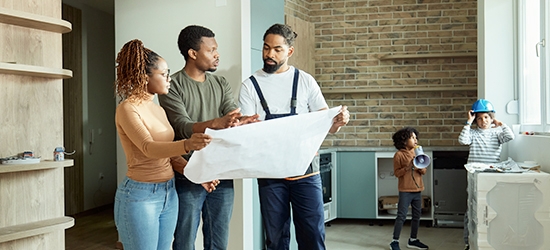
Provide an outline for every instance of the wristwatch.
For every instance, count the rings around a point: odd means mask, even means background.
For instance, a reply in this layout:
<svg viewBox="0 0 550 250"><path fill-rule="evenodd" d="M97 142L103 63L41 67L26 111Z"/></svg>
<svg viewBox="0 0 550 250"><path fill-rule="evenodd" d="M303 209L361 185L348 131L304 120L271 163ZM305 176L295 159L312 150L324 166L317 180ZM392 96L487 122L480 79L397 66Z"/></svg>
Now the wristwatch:
<svg viewBox="0 0 550 250"><path fill-rule="evenodd" d="M465 125L471 125L471 123L467 121L466 120Z"/></svg>

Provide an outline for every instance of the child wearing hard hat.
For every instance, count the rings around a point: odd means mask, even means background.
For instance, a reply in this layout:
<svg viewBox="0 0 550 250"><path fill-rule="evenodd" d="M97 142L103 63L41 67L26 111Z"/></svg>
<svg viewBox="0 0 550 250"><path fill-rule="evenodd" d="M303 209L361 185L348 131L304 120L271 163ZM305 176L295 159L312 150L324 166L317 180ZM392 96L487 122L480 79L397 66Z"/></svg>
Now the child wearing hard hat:
<svg viewBox="0 0 550 250"><path fill-rule="evenodd" d="M514 139L514 135L511 128L495 118L495 111L493 105L488 101L484 99L479 99L472 105L472 109L467 112L468 119L459 136L458 140L461 145L469 145L469 149L468 164L473 162L490 164L500 162L501 145ZM465 250L469 249L468 217L466 213L464 221L464 232ZM471 126L474 121L477 127L472 130Z"/></svg>

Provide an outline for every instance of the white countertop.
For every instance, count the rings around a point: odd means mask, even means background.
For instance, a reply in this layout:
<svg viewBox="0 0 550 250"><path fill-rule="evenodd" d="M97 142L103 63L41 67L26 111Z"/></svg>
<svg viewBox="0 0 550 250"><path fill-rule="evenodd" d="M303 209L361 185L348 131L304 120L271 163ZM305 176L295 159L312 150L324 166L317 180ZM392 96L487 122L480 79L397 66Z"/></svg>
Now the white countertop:
<svg viewBox="0 0 550 250"><path fill-rule="evenodd" d="M398 151L393 147L324 147L319 150L319 153L340 152L351 152L349 151L358 152L362 152L360 151L369 152L387 152ZM469 146L423 146L423 151L469 151Z"/></svg>

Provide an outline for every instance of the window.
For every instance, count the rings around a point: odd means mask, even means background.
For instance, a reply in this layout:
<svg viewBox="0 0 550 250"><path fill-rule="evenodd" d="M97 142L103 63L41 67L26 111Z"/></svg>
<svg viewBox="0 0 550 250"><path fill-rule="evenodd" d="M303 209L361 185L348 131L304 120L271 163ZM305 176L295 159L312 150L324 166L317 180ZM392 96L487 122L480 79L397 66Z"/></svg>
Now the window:
<svg viewBox="0 0 550 250"><path fill-rule="evenodd" d="M548 12L545 0L520 0L518 7L518 29L519 37L518 41L519 91L520 113L520 122L524 131L548 132L550 129L549 123L550 113L548 94L549 86L546 72L548 72L547 63L548 58L546 46L550 42L546 37L546 27L550 27L547 23Z"/></svg>

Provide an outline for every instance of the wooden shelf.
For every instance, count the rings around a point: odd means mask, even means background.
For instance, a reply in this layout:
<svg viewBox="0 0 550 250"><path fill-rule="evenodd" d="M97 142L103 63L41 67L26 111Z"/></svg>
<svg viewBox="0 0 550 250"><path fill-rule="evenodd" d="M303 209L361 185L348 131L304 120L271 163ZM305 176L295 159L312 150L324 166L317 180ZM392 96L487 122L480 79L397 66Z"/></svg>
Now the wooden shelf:
<svg viewBox="0 0 550 250"><path fill-rule="evenodd" d="M22 224L0 228L0 243L20 239L30 237L47 233L59 230L63 230L72 227L74 224L74 218L65 216L63 217L57 218Z"/></svg>
<svg viewBox="0 0 550 250"><path fill-rule="evenodd" d="M72 72L71 70L52 68L37 66L28 65L11 63L0 62L0 74L12 74L29 76L49 78L64 79L72 77Z"/></svg>
<svg viewBox="0 0 550 250"><path fill-rule="evenodd" d="M477 86L457 87L428 87L422 86L424 87L418 87L396 88L337 88L321 88L323 94L343 94L366 93L370 93L401 92L423 92L446 91L473 91L477 90Z"/></svg>
<svg viewBox="0 0 550 250"><path fill-rule="evenodd" d="M66 159L68 160L60 161L56 161L48 160L39 162L41 163L33 164L0 164L0 174L5 173L20 172L27 171L40 170L56 168L69 167L74 165L74 160L72 159Z"/></svg>
<svg viewBox="0 0 550 250"><path fill-rule="evenodd" d="M4 8L0 8L0 23L14 25L36 29L53 32L60 33L69 33L72 29L72 23L59 19L18 11L13 10Z"/></svg>
<svg viewBox="0 0 550 250"><path fill-rule="evenodd" d="M386 55L380 58L379 60L390 60L409 59L419 59L440 58L451 58L472 57L477 57L477 52L464 52L462 53L443 53L421 54L402 54Z"/></svg>

